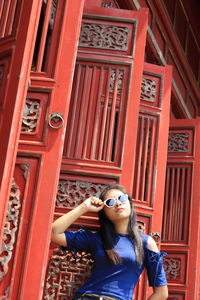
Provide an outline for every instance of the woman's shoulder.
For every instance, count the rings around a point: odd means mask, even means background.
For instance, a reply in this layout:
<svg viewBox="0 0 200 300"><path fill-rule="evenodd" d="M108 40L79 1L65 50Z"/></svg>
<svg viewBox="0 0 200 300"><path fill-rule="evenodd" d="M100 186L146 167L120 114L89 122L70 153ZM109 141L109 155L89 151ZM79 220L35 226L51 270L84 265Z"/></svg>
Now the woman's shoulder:
<svg viewBox="0 0 200 300"><path fill-rule="evenodd" d="M149 237L151 236L143 233L140 233L141 239L142 239L144 248L148 248L148 242L151 237Z"/></svg>

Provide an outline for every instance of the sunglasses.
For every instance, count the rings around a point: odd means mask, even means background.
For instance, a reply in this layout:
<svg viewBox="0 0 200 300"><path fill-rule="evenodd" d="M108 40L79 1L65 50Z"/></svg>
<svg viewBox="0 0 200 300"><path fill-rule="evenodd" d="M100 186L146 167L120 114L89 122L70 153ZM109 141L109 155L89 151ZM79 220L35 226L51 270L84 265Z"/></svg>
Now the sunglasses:
<svg viewBox="0 0 200 300"><path fill-rule="evenodd" d="M127 194L124 194L120 195L118 197L112 198L107 198L107 199L103 201L107 207L114 207L117 201L122 202L120 203L124 203L128 200L128 196Z"/></svg>

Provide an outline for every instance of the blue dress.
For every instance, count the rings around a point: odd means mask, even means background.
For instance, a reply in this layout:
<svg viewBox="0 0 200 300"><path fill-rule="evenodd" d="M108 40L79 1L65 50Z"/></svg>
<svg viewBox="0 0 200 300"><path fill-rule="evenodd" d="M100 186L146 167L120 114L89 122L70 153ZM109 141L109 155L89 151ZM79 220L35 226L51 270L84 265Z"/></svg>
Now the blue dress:
<svg viewBox="0 0 200 300"><path fill-rule="evenodd" d="M140 266L137 264L135 255L134 246L132 243L128 234L116 234L114 241L114 247L115 249L122 259L121 263L116 265L112 264L105 253L100 235L98 232L94 233L87 230L80 230L78 231L66 231L65 234L67 242L67 250L75 251L82 251L91 253L94 257L94 268L90 278L88 280L77 292L80 293L97 294L109 296L121 300L132 300L132 298L135 286L144 268L147 269L148 278L150 286L160 286L167 285L166 277L163 266L163 256L167 254L160 252L154 252L147 247L148 235L141 234L144 247L144 263Z"/></svg>

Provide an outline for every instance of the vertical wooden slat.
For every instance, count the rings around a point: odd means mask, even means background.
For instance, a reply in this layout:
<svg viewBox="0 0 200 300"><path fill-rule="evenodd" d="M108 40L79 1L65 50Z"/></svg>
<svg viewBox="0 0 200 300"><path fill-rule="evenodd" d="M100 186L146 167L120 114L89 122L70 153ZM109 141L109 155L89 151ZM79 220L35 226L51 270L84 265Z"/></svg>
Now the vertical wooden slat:
<svg viewBox="0 0 200 300"><path fill-rule="evenodd" d="M111 77L111 68L108 68L107 82L106 86L106 90L104 104L103 113L103 117L101 126L101 130L99 144L98 160L101 160L102 158L103 149L104 141L106 126L107 112L108 108L109 96L110 83Z"/></svg>
<svg viewBox="0 0 200 300"><path fill-rule="evenodd" d="M97 151L97 145L98 129L100 117L100 105L102 93L104 79L105 73L105 71L103 67L100 67L99 83L98 90L96 106L95 114L95 118L93 128L92 138L91 145L91 153L90 155L91 159L94 159Z"/></svg>
<svg viewBox="0 0 200 300"><path fill-rule="evenodd" d="M145 132L143 148L143 165L141 175L141 179L140 177L141 183L141 201L143 201L145 200L144 197L145 184L146 170L147 164L148 148L149 131L149 118L146 118L145 123L145 128L144 132Z"/></svg>
<svg viewBox="0 0 200 300"><path fill-rule="evenodd" d="M141 199L140 198L139 192L140 190L141 171L141 166L142 150L143 146L144 132L144 118L141 116L139 124L140 126L140 133L138 130L138 133L140 137L140 141L139 145L137 161L138 161L137 175L136 184L136 190L135 194L136 200L143 200Z"/></svg>
<svg viewBox="0 0 200 300"><path fill-rule="evenodd" d="M9 12L9 11L11 0L6 0L8 1L4 2L4 6L3 8L1 17L0 22L0 37L3 37L5 34L5 30L7 23L8 20L7 20Z"/></svg>
<svg viewBox="0 0 200 300"><path fill-rule="evenodd" d="M115 118L116 110L115 112L117 97L118 80L119 74L119 69L116 69L115 78L113 94L112 104L111 109L111 113L110 120L108 128L108 141L107 146L106 161L110 161L111 159L112 149L114 134Z"/></svg>
<svg viewBox="0 0 200 300"><path fill-rule="evenodd" d="M74 129L76 116L77 110L78 101L79 93L79 88L75 89L75 92L73 100L73 109L70 110L70 121L71 125L70 127L74 134ZM72 150L72 142L73 136L72 132L69 132L66 148L66 156L69 157ZM77 73L76 82L77 86L79 86L81 77L82 66L80 65L78 65L77 68Z"/></svg>
<svg viewBox="0 0 200 300"><path fill-rule="evenodd" d="M178 240L179 226L179 221L178 223L179 217L179 213L180 213L178 208L179 204L179 191L180 175L180 169L178 166L177 170L175 186L174 205L174 212L175 210L174 217L174 231L173 229L174 235L174 240Z"/></svg>
<svg viewBox="0 0 200 300"><path fill-rule="evenodd" d="M1 0L0 3L0 20L2 17L2 13L4 5L5 0Z"/></svg>
<svg viewBox="0 0 200 300"><path fill-rule="evenodd" d="M169 204L169 213L170 211L169 218L169 238L171 241L173 234L171 229L173 228L173 218L174 212L173 207L174 191L174 184L175 172L175 168L171 168L171 174L170 183L170 187Z"/></svg>
<svg viewBox="0 0 200 300"><path fill-rule="evenodd" d="M10 8L7 22L5 32L6 36L11 34L12 32L14 18L16 9L17 1L15 0L16 1L12 1Z"/></svg>
<svg viewBox="0 0 200 300"><path fill-rule="evenodd" d="M82 154L83 141L85 133L86 127L86 116L88 108L89 102L89 94L91 83L91 74L90 69L88 65L86 65L85 77L83 91L82 96L80 99L81 103L80 104L80 113L78 119L77 118L78 122L76 137L75 153L75 157L80 158Z"/></svg>
<svg viewBox="0 0 200 300"><path fill-rule="evenodd" d="M168 227L168 213L169 209L168 211L169 203L169 191L170 175L170 168L168 167L166 171L166 175L165 192L165 197L164 206L163 223L163 239L166 240L168 235L169 230Z"/></svg>
<svg viewBox="0 0 200 300"><path fill-rule="evenodd" d="M88 97L88 101L87 106L88 106L85 123L85 132L83 142L83 146L82 157L83 159L86 158L87 150L89 146L91 141L89 139L89 132L91 131L92 123L92 115L94 103L96 99L95 98L95 92L96 84L95 86L97 75L96 68L95 66L90 70L91 76L90 74L91 78L89 84L91 86L91 90ZM90 158L89 156L88 158Z"/></svg>
<svg viewBox="0 0 200 300"><path fill-rule="evenodd" d="M44 20L42 30L41 38L39 48L38 57L36 67L36 71L39 72L41 71L42 67L43 60L44 56L44 51L46 43L47 34L49 23L51 13L52 1L54 0L48 0L46 8Z"/></svg>
<svg viewBox="0 0 200 300"><path fill-rule="evenodd" d="M185 169L183 166L182 170L182 174L180 182L180 209L179 207L180 212L179 221L178 220L179 226L179 240L182 240L183 238L183 218L184 200L185 200L184 197L185 180Z"/></svg>
<svg viewBox="0 0 200 300"><path fill-rule="evenodd" d="M146 199L149 204L152 199L153 186L154 182L153 183L154 177L154 172L155 166L154 168L155 158L155 149L154 149L156 141L156 129L155 122L153 119L151 122L152 124L150 128L151 128L151 141L150 145L151 145L150 149L149 158L149 165L148 169L149 179L147 183L148 185L148 190L147 199Z"/></svg>

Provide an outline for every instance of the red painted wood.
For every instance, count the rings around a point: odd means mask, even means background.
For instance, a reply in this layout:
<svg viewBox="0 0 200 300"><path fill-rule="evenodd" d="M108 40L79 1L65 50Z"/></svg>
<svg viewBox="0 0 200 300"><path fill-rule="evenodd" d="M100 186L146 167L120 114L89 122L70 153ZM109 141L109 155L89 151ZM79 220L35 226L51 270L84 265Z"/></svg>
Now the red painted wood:
<svg viewBox="0 0 200 300"><path fill-rule="evenodd" d="M83 31L85 26L92 32L96 26L103 24L111 31L113 24L118 26L122 32L125 28L129 31L127 43L123 48L119 46L102 46L94 45L93 47L89 44L84 39L79 42L79 47L77 63L74 79L70 112L66 134L66 138L63 156L63 168L66 170L80 170L80 168L84 168L86 172L92 172L95 174L98 167L98 173L107 174L119 177L121 183L126 185L129 190L131 189L133 169L129 162L134 156L134 148L136 136L137 120L142 72L143 68L144 51L147 21L147 10L142 10L139 12L114 9L96 8L87 8L84 12L85 16L83 19ZM119 83L116 79L119 73ZM131 131L127 130L131 126ZM131 36L135 36L134 40ZM93 105L89 105L90 101ZM78 115L78 119L74 117Z"/></svg>
<svg viewBox="0 0 200 300"><path fill-rule="evenodd" d="M166 269L168 276L169 287L170 295L177 295L177 299L198 299L199 288L198 283L200 270L199 249L200 242L199 237L200 227L199 214L200 210L199 199L199 191L200 159L200 141L199 137L200 131L200 118L195 119L186 119L172 120L170 123L170 130L167 174L165 188L166 191L164 207L163 230L163 234L162 249L168 252L169 256L166 261ZM171 268L173 262L173 273Z"/></svg>
<svg viewBox="0 0 200 300"><path fill-rule="evenodd" d="M2 38L0 42L0 56L1 74L2 76L1 81L0 98L1 96L0 109L0 135L2 142L0 149L1 164L0 165L0 180L1 184L0 189L0 240L2 240L2 236L7 205L10 187L16 154L21 122L21 113L23 108L29 75L35 37L35 27L38 21L38 11L42 0L35 1L28 1L25 6L24 1L22 1L17 3L13 1L11 6L7 7L6 2L2 2L3 9L10 8L10 17L15 9L16 19L14 20L7 15L5 22L10 29L8 30L2 29ZM3 19L6 15L2 15Z"/></svg>
<svg viewBox="0 0 200 300"><path fill-rule="evenodd" d="M20 143L19 152L28 154L30 152L40 157L40 166L38 170L38 181L35 195L33 201L32 216L29 235L27 241L27 249L24 264L23 275L21 280L20 299L42 299L43 288L43 284L45 276L45 267L47 263L48 255L48 250L56 191L57 191L57 183L59 175L63 143L63 138L68 111L69 100L77 46L77 42L79 35L83 6L83 1L79 1L75 4L73 0L68 1L59 1L57 9L57 14L62 22L57 45L52 45L57 48L56 56L49 57L49 65L55 65L55 69L54 73L40 74L37 72L33 73L31 79L31 90L41 94L46 92L48 95L48 108L46 111L46 123L38 123L42 128L44 135L42 143L35 143L30 141L27 134L26 141ZM63 115L64 125L61 129L52 129L47 124L49 116L54 112L59 112Z"/></svg>
<svg viewBox="0 0 200 300"><path fill-rule="evenodd" d="M140 109L138 119L138 123L135 160L134 175L132 183L132 194L138 215L139 227L145 234L153 234L157 233L161 236L162 219L164 196L165 175L167 158L167 152L168 132L170 104L171 88L172 70L171 66L167 66L163 67L145 63L144 67L140 100ZM146 284L146 280L143 275L142 282L144 283L139 283L140 288L135 293L137 299L144 299L144 294L147 298L151 293ZM160 238L156 238L156 242L160 245Z"/></svg>
<svg viewBox="0 0 200 300"><path fill-rule="evenodd" d="M22 6L23 31L22 26L18 28L19 32L16 49L20 48L12 59L16 63L11 74L12 86L7 95L12 95L17 91L19 97L25 96L17 107L18 116L15 112L12 142L17 138L14 130L19 127L24 106L24 99L26 95L26 104L22 124L21 138L18 149L18 155L28 163L33 159L37 163L37 167L34 171L30 169L31 176L26 178L25 183L28 189L32 191L29 200L23 195L23 186L19 185L20 191L24 205L21 212L21 217L17 234L17 242L11 252L12 258L8 266L9 270L1 290L0 298L8 297L12 300L21 299L42 299L44 277L48 254L49 242L53 213L55 195L57 188L57 182L59 174L63 143L63 138L67 116L75 60L81 20L84 1L80 0L75 5L73 0L66 1L58 1L52 36L52 44L48 44L50 54L43 60L48 39L45 40L46 29L39 44L39 54L37 59L37 43L34 51L33 47L37 31L36 15L38 21L40 14L40 3L35 0L32 8L32 1L26 2L26 7ZM59 129L52 129L48 124L49 116L54 112L60 112L64 120L64 126ZM27 82L29 78L33 52L34 52L33 67L35 56L38 67L36 72L32 72L29 83L30 89L27 94ZM8 165L7 176L12 179L10 162L14 163L9 152L10 161ZM20 85L14 82L19 80L17 76L22 69L23 82L20 78ZM34 115L36 121L32 129L29 122ZM6 214L7 206L5 202L0 213ZM23 212L29 204L29 213ZM41 66L45 63L46 68L44 73ZM6 51L6 43L3 43L4 48ZM29 31L25 29L29 24ZM14 177L18 178L16 171ZM6 195L9 195L9 187ZM49 19L45 18L48 24ZM29 46L29 51L25 48ZM21 65L23 61L23 69Z"/></svg>

